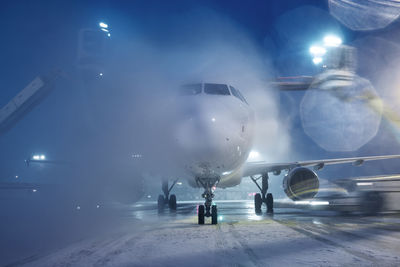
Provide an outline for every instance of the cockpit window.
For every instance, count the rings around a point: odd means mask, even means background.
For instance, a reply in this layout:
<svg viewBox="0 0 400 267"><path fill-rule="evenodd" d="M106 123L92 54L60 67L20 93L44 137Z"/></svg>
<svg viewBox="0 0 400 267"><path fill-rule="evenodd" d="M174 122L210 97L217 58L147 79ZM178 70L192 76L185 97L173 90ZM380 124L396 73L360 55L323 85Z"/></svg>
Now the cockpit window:
<svg viewBox="0 0 400 267"><path fill-rule="evenodd" d="M227 85L225 84L216 84L206 83L204 88L204 92L207 94L220 95L230 95L230 93Z"/></svg>
<svg viewBox="0 0 400 267"><path fill-rule="evenodd" d="M202 89L202 85L200 84L187 84L182 86L181 85L179 92L180 95L195 95L200 94Z"/></svg>
<svg viewBox="0 0 400 267"><path fill-rule="evenodd" d="M231 86L230 87L232 94L243 102L247 104L248 104L246 100L240 92L240 91L235 88Z"/></svg>

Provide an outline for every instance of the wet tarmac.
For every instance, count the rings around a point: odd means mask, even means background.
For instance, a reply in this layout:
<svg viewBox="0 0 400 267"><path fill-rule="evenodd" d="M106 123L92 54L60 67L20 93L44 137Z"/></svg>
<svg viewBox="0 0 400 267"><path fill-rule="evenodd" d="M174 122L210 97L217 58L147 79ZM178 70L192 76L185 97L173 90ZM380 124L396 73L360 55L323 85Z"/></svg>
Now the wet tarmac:
<svg viewBox="0 0 400 267"><path fill-rule="evenodd" d="M156 202L142 202L129 206L113 206L113 216L118 216L121 220L105 225L102 230L46 251L38 251L32 255L12 262L12 266L24 265L29 266L206 266L280 266L284 265L295 266L303 265L320 266L400 266L400 214L383 214L379 216L366 216L352 215L344 216L332 211L290 209L286 208L275 208L273 215L265 214L265 206L261 215L255 215L253 201L215 201L218 206L219 225L211 225L208 217L205 225L197 225L197 202L180 202L176 211L170 211L167 206L163 213L158 213Z"/></svg>

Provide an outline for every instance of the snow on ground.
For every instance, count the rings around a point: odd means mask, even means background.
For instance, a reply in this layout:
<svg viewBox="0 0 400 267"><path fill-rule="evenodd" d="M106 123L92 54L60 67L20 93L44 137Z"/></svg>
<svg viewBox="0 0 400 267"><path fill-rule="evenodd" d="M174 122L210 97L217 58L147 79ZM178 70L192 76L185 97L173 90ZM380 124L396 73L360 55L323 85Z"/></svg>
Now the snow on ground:
<svg viewBox="0 0 400 267"><path fill-rule="evenodd" d="M18 262L30 266L302 266L306 265L319 266L399 266L400 236L399 232L389 233L385 230L374 230L373 227L361 228L357 225L345 224L344 227L333 224L311 224L265 218L258 221L233 221L223 222L218 225L196 225L196 216L190 215L183 219L160 221L151 221L140 224L125 225L111 234L84 240L52 253L35 259Z"/></svg>

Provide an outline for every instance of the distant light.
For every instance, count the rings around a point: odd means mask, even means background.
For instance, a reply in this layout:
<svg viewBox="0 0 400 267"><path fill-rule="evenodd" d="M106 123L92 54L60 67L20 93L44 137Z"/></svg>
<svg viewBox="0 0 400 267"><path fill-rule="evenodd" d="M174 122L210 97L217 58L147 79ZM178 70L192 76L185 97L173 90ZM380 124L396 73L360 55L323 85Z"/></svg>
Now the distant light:
<svg viewBox="0 0 400 267"><path fill-rule="evenodd" d="M99 207L100 209L100 205L96 205L97 210Z"/></svg>
<svg viewBox="0 0 400 267"><path fill-rule="evenodd" d="M228 175L232 173L232 171L225 171L227 172L223 172L222 175Z"/></svg>
<svg viewBox="0 0 400 267"><path fill-rule="evenodd" d="M110 37L111 35L112 34L108 33L107 36Z"/></svg>
<svg viewBox="0 0 400 267"><path fill-rule="evenodd" d="M177 182L177 185L182 185L182 182Z"/></svg>
<svg viewBox="0 0 400 267"><path fill-rule="evenodd" d="M151 195L149 195L146 197L150 199L151 197Z"/></svg>
<svg viewBox="0 0 400 267"><path fill-rule="evenodd" d="M99 73L99 76L103 76L103 73Z"/></svg>
<svg viewBox="0 0 400 267"><path fill-rule="evenodd" d="M323 40L325 46L329 46L331 47L338 46L342 44L342 40L338 36L332 35L327 35L329 36L325 36Z"/></svg>
<svg viewBox="0 0 400 267"><path fill-rule="evenodd" d="M46 158L46 156L42 154L39 155L38 153L37 155L33 155L32 158L34 160L45 160Z"/></svg>
<svg viewBox="0 0 400 267"><path fill-rule="evenodd" d="M132 154L132 158L142 158L142 155L140 154Z"/></svg>
<svg viewBox="0 0 400 267"><path fill-rule="evenodd" d="M211 119L213 123L214 122L217 120L214 118Z"/></svg>
<svg viewBox="0 0 400 267"><path fill-rule="evenodd" d="M108 24L104 23L105 22L100 22L99 25L101 28L108 28Z"/></svg>
<svg viewBox="0 0 400 267"><path fill-rule="evenodd" d="M17 175L15 177L17 180L19 176Z"/></svg>
<svg viewBox="0 0 400 267"><path fill-rule="evenodd" d="M357 186L371 186L374 184L371 182L359 182L358 181Z"/></svg>
<svg viewBox="0 0 400 267"><path fill-rule="evenodd" d="M309 50L310 54L314 55L312 56L316 56L320 57L326 54L326 48L325 48L321 46L311 46Z"/></svg>
<svg viewBox="0 0 400 267"><path fill-rule="evenodd" d="M33 193L37 192L37 189L32 189L32 192L35 192Z"/></svg>
<svg viewBox="0 0 400 267"><path fill-rule="evenodd" d="M81 208L79 205L75 208L78 210L82 209Z"/></svg>
<svg viewBox="0 0 400 267"><path fill-rule="evenodd" d="M109 33L109 30L104 28L101 28L102 31Z"/></svg>
<svg viewBox="0 0 400 267"><path fill-rule="evenodd" d="M219 217L218 215L218 220L222 221L223 220L223 216L221 214Z"/></svg>
<svg viewBox="0 0 400 267"><path fill-rule="evenodd" d="M313 59L313 63L316 65L320 64L323 60L321 57L314 57Z"/></svg>

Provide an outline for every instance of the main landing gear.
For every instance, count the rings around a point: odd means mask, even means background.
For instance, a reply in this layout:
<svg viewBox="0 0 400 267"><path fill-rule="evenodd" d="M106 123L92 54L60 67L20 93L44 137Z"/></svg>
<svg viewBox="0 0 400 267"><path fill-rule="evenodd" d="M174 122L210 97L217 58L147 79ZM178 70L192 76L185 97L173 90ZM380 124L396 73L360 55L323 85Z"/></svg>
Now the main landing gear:
<svg viewBox="0 0 400 267"><path fill-rule="evenodd" d="M211 217L211 224L217 224L218 222L218 218L217 207L216 205L212 205L212 199L214 195L212 191L212 187L216 185L218 183L218 179L202 179L198 178L197 183L202 185L205 190L202 196L205 200L205 204L203 205L199 205L198 210L198 224L202 225L203 224L205 223L205 217Z"/></svg>
<svg viewBox="0 0 400 267"><path fill-rule="evenodd" d="M259 189L261 193L262 194L259 193L255 194L254 198L254 202L255 210L256 214L261 214L261 211L262 203L265 203L267 207L267 213L272 215L273 211L273 195L270 193L267 194L268 188L268 180L269 178L268 173L264 173L266 174L262 174L260 177L254 178L253 176L249 176ZM257 180L261 179L261 188L260 186L257 181L259 181Z"/></svg>
<svg viewBox="0 0 400 267"><path fill-rule="evenodd" d="M168 185L168 180L163 180L162 183L162 190L164 194L165 195L159 195L158 200L158 212L162 212L163 211L166 204L168 204L170 210L175 211L177 207L176 198L176 197L174 194L170 195L169 194L172 189L175 185L178 180L175 180L171 186L170 188Z"/></svg>

